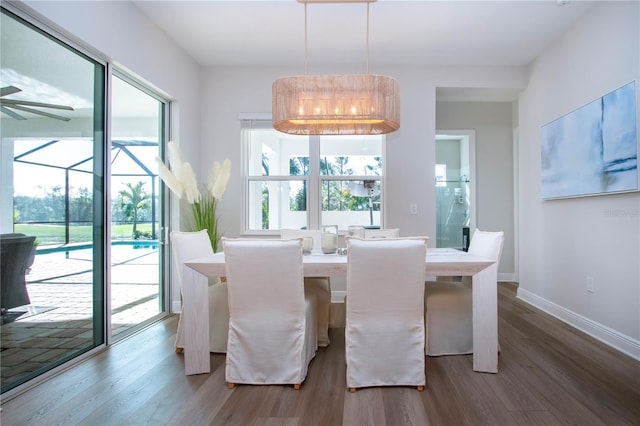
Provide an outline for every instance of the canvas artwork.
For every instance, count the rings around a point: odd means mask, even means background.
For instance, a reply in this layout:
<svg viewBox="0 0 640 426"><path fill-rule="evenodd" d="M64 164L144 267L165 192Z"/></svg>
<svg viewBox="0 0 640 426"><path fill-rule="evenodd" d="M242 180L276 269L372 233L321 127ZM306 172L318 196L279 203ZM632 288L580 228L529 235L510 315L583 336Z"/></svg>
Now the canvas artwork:
<svg viewBox="0 0 640 426"><path fill-rule="evenodd" d="M541 188L542 198L547 199L582 196L634 191L639 190L638 160L636 85L634 81L542 127L541 156Z"/></svg>

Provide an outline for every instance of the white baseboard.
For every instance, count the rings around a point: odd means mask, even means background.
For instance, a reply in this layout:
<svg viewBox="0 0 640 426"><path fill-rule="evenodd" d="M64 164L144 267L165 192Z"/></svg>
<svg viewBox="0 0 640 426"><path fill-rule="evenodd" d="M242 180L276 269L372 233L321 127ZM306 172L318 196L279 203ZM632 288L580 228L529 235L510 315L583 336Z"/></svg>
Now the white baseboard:
<svg viewBox="0 0 640 426"><path fill-rule="evenodd" d="M628 355L637 360L640 360L640 341L636 339L631 338L592 320L547 300L522 288L518 288L517 294L517 298L551 315L613 348Z"/></svg>
<svg viewBox="0 0 640 426"><path fill-rule="evenodd" d="M497 276L497 281L500 282L516 282L515 275L514 273L498 273Z"/></svg>

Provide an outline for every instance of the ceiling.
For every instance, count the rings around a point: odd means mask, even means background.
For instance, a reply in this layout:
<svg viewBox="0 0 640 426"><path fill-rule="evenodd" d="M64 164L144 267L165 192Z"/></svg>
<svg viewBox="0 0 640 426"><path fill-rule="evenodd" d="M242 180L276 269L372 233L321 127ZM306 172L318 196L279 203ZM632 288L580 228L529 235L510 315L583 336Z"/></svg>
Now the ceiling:
<svg viewBox="0 0 640 426"><path fill-rule="evenodd" d="M371 73L379 65L396 64L494 66L525 66L533 60L595 3L588 1L546 0L526 1L453 1L379 0L370 5L369 56ZM294 0L230 1L217 0L201 1L161 1L145 0L132 2L196 60L202 66L285 65L299 65L304 72L305 45L305 5ZM311 3L307 5L308 66L311 74L314 64L362 64L364 73L366 65L367 3Z"/></svg>
<svg viewBox="0 0 640 426"><path fill-rule="evenodd" d="M369 71L375 73L377 66L404 65L526 66L595 4L589 1L573 1L561 6L557 0L466 1L379 0L370 4L369 57ZM294 0L197 0L133 0L135 5L202 66L246 66L277 65L297 67L304 73L305 47L305 5ZM91 92L84 93L79 87L92 88L91 80L82 85L78 79L72 79L75 87L64 87L71 81L65 73L55 73L55 68L38 66L38 58L50 58L61 48L37 33L3 18L3 53L2 76L3 85L12 84L24 90L9 97L74 106L75 112L64 112L66 117L81 116L90 105L83 99L91 99ZM338 3L309 3L307 7L308 72L313 74L315 66L339 65L362 66L362 72L366 72L367 46L367 3ZM438 100L475 100L510 101L517 98L517 91L473 88L437 88ZM32 53L36 48L47 54L24 55L26 45ZM120 110L125 111L135 104L128 99ZM70 55L60 52L62 58Z"/></svg>

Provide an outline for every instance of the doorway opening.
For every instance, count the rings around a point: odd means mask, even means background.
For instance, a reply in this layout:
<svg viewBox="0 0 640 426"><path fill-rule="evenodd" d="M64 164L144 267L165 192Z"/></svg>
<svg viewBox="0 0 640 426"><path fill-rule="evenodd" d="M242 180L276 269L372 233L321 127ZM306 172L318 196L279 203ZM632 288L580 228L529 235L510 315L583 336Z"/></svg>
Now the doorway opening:
<svg viewBox="0 0 640 426"><path fill-rule="evenodd" d="M476 216L475 211L475 132L471 131L439 130L436 136L436 164L435 168L436 182L436 247L445 248L468 249L471 229L475 229Z"/></svg>

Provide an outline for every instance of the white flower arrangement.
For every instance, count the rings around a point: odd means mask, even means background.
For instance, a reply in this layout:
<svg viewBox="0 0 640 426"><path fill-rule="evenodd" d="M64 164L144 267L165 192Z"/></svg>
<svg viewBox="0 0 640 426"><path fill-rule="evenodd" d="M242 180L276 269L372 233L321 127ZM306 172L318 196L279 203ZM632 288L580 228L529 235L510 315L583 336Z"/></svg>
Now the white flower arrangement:
<svg viewBox="0 0 640 426"><path fill-rule="evenodd" d="M193 211L195 230L207 229L214 253L217 252L218 245L221 235L218 230L218 218L216 214L217 203L223 196L230 176L231 162L227 159L221 164L215 160L212 166L210 172L206 191L200 191L191 165L187 162L183 162L180 154L179 145L171 140L168 144L168 156L170 169L164 164L160 158L156 158L160 177L163 181L176 196L181 199L184 194Z"/></svg>

